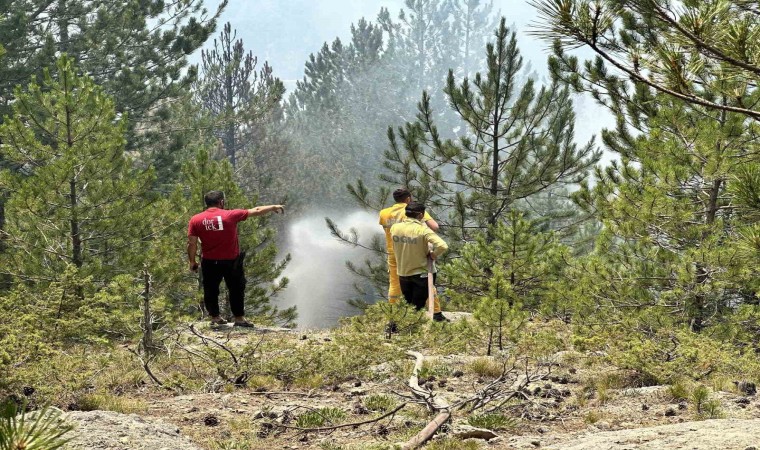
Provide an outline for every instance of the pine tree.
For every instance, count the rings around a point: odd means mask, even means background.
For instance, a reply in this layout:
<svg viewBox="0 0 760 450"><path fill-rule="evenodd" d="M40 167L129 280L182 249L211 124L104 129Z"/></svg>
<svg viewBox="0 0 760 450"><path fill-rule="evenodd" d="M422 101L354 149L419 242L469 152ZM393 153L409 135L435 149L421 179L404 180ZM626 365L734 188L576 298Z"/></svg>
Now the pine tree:
<svg viewBox="0 0 760 450"><path fill-rule="evenodd" d="M451 28L451 44L454 48L453 54L458 55L454 60L459 67L457 75L470 77L486 63L480 50L487 42L491 32L497 25L497 20L493 13L494 6L493 1L486 3L481 0L462 0L451 2L451 15L453 22Z"/></svg>
<svg viewBox="0 0 760 450"><path fill-rule="evenodd" d="M717 0L674 2L662 0L536 0L531 2L537 9L542 21L534 30L535 34L553 43L555 56L552 65L553 75L563 78L578 90L590 92L598 98L612 102L629 99L632 94L629 81L689 103L713 109L741 113L756 120L760 119L760 111L754 107L760 70L760 15L754 3L743 0ZM579 65L578 58L564 52L579 47L589 48L597 54L596 58Z"/></svg>
<svg viewBox="0 0 760 450"><path fill-rule="evenodd" d="M473 298L489 297L493 299L504 300L511 307L518 303L527 308L536 310L558 281L569 249L559 243L552 233L542 232L535 222L525 219L521 213L513 211L507 221L498 223L490 234L483 233L478 235L474 241L466 244L461 248L459 257L445 265L443 271L448 284L452 286L451 300L454 305L465 306Z"/></svg>
<svg viewBox="0 0 760 450"><path fill-rule="evenodd" d="M92 277L95 282L104 283L116 274L127 270L133 257L139 253L140 242L152 232L153 220L148 212L152 202L147 192L153 176L151 172L136 173L124 155L126 119L117 117L113 101L89 77L77 75L73 62L69 57L61 57L54 72L45 71L41 86L32 81L27 90L16 88L13 116L7 117L0 129L2 157L15 167L15 171L5 170L3 187L11 193L7 204L6 226L3 234L8 250L4 257L3 271L14 277L15 281L56 282L71 267L80 278Z"/></svg>
<svg viewBox="0 0 760 450"><path fill-rule="evenodd" d="M468 133L457 141L445 140L440 137L428 93L423 93L416 122L407 124L396 133L389 129L390 149L386 154L388 167L398 175L396 184L418 185L423 187L419 195L430 204L447 212L449 235L465 241L471 239L474 231L487 231L507 218L518 202L540 193L557 184L575 183L585 178L588 168L600 157L591 142L579 148L574 141L574 114L569 92L556 82L537 91L534 80L528 79L521 88L518 84L522 63L514 32L510 34L503 18L496 32L496 43L487 45L487 71L484 76L477 74L472 82L467 77L458 85L451 70L445 91L452 107L468 127Z"/></svg>
<svg viewBox="0 0 760 450"><path fill-rule="evenodd" d="M239 160L246 156L261 159L268 155L261 155L260 145L264 140L266 129L266 123L280 114L280 103L284 94L284 86L280 80L273 75L272 69L266 61L257 72L258 60L251 51L246 52L242 39L236 39L236 33L227 22L218 40L214 39L214 49L202 51L202 58L200 78L195 87L195 93L197 100L208 113L219 122L218 134L224 145L226 155L234 169L239 167Z"/></svg>
<svg viewBox="0 0 760 450"><path fill-rule="evenodd" d="M132 133L136 125L154 119L153 114L162 101L176 96L189 86L195 75L195 69L187 70L187 57L204 43L216 26L215 21L227 2L222 2L215 14L208 16L201 0L185 0L174 2L155 0L136 2L123 0L104 3L90 0L11 0L0 5L0 15L6 19L0 23L0 40L8 52L0 71L0 116L6 113L13 99L13 86L26 82L34 74L41 76L43 68L48 67L56 60L56 55L66 53L110 95L114 98L117 112L128 116L130 134L127 148L132 149L138 144Z"/></svg>
<svg viewBox="0 0 760 450"><path fill-rule="evenodd" d="M12 115L0 125L0 154L14 168L3 171L1 187L9 192L5 227L2 233L5 250L1 256L2 270L12 289L3 300L15 303L13 321L21 331L30 323L39 328L44 345L74 340L92 342L111 336L131 334L130 323L138 311L130 295L116 295L117 288L130 282L150 260L145 257L162 246L161 236L172 226L171 214L157 214L155 209L160 203L149 190L153 180L153 171L135 170L125 154L126 118L117 116L113 101L90 77L78 75L72 60L65 56L58 60L55 71L45 71L42 83L32 82L27 89L16 88Z"/></svg>
<svg viewBox="0 0 760 450"><path fill-rule="evenodd" d="M619 115L617 129L605 131L603 138L607 147L622 158L604 170L598 169L594 187L586 186L575 195L579 204L598 215L605 226L596 251L599 258L594 270L607 284L594 282L606 292L605 298L615 306L624 305L644 310L653 307L672 312L695 331L699 331L729 313L733 305L747 301L753 295L740 282L740 274L745 263L734 244L738 237L736 230L749 220L735 205L731 185L738 181L735 176L742 167L756 165L756 125L748 124L744 115L690 105L665 95L657 95L649 103L652 93L634 97L637 105L645 105L629 115L638 126L636 133L627 125L626 116Z"/></svg>

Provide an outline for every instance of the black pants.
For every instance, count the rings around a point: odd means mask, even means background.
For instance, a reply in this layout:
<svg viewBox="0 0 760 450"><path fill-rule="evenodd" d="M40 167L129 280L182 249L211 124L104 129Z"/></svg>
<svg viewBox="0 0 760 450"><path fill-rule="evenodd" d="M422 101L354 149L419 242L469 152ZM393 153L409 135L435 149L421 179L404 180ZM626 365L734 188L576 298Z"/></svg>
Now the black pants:
<svg viewBox="0 0 760 450"><path fill-rule="evenodd" d="M230 309L233 315L239 317L244 315L244 293L246 281L243 270L242 265L239 260L218 260L202 259L201 265L203 278L204 298L204 303L207 311L213 318L220 315L218 299L220 284L223 278L226 284L229 294Z"/></svg>
<svg viewBox="0 0 760 450"><path fill-rule="evenodd" d="M400 287L403 295L406 301L414 306L419 310L427 308L428 292L428 277L423 278L419 275L415 275L413 276L399 276ZM433 275L434 284L435 282L437 273Z"/></svg>

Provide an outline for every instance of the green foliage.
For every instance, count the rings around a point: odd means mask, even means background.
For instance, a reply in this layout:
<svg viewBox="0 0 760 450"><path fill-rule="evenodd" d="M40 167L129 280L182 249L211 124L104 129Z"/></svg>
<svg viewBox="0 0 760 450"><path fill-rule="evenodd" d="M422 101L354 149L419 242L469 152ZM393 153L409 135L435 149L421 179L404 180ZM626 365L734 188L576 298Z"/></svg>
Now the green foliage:
<svg viewBox="0 0 760 450"><path fill-rule="evenodd" d="M195 76L196 70L188 65L187 56L202 46L216 27L216 19L227 2L221 2L218 10L209 14L203 6L202 0L190 0L178 2L135 2L127 0L112 1L107 4L89 0L70 2L38 2L34 0L11 0L0 5L0 38L7 52L0 67L0 98L4 99L0 112L0 118L8 112L8 106L14 102L13 86L21 80L25 82L33 75L41 76L44 69L51 66L59 55L66 54L115 100L119 114L129 116L129 121L123 124L129 131L128 148L138 148L137 125L155 121L160 115L161 107L186 89Z"/></svg>
<svg viewBox="0 0 760 450"><path fill-rule="evenodd" d="M80 410L85 411L93 411L97 410L112 411L127 414L141 413L147 411L147 403L139 399L126 398L122 396L118 396L105 392L99 393L90 393L84 394L76 398L76 403Z"/></svg>
<svg viewBox="0 0 760 450"><path fill-rule="evenodd" d="M513 213L505 223L499 223L486 234L477 235L474 241L463 246L460 252L460 257L445 266L444 272L451 283L453 292L449 295L455 304L462 305L468 298L488 296L506 299L511 304L520 299L524 306L534 310L547 295L551 283L556 280L566 254L566 249L549 233L542 233L535 224L518 213Z"/></svg>
<svg viewBox="0 0 760 450"><path fill-rule="evenodd" d="M74 427L66 424L60 416L58 411L48 408L37 411L31 413L11 402L6 402L0 411L0 450L53 450L63 447L70 438L66 436Z"/></svg>
<svg viewBox="0 0 760 450"><path fill-rule="evenodd" d="M296 418L296 426L303 428L312 428L321 427L327 425L333 425L338 424L341 420L345 418L345 413L341 408L326 407L307 411Z"/></svg>
<svg viewBox="0 0 760 450"><path fill-rule="evenodd" d="M438 440L434 440L423 448L427 450L477 450L481 448L479 443L472 440L464 441L454 438L443 438Z"/></svg>
<svg viewBox="0 0 760 450"><path fill-rule="evenodd" d="M636 371L639 385L673 384L687 379L694 380L702 380L719 374L746 377L756 377L760 372L760 366L753 358L753 353L745 353L735 347L733 343L724 341L719 337L713 337L695 333L682 327L660 325L659 329L650 333L630 330L641 330L647 324L639 321L632 320L627 323L585 330L577 330L581 336L591 333L598 335L601 346L587 347L587 350L604 350L607 354L606 359L618 368Z"/></svg>
<svg viewBox="0 0 760 450"><path fill-rule="evenodd" d="M366 408L371 411L387 412L393 409L397 404L396 400L390 396L381 394L374 394L366 397L363 402Z"/></svg>
<svg viewBox="0 0 760 450"><path fill-rule="evenodd" d="M467 365L468 370L479 376L495 378L501 375L505 371L504 363L489 357L480 357L473 360L469 363Z"/></svg>
<svg viewBox="0 0 760 450"><path fill-rule="evenodd" d="M201 114L207 115L213 125L213 134L220 139L223 147L223 156L227 158L238 176L241 184L247 192L256 192L260 197L270 199L269 203L281 203L293 177L288 142L282 136L282 105L285 89L281 80L273 75L273 68L265 61L261 66L250 51L245 52L243 40L239 38L228 22L214 43L213 49L202 51L199 78L193 87L194 102L199 106Z"/></svg>
<svg viewBox="0 0 760 450"><path fill-rule="evenodd" d="M407 1L397 18L393 17L387 8L382 8L375 23L362 19L351 26L350 40L337 39L326 43L307 60L304 70L305 76L297 85L287 107L287 130L294 145L296 159L303 162L292 182L292 192L298 193L305 205L315 202L343 208L345 195L344 186L360 174L373 190L381 186L376 180L383 170L383 142L387 126L400 120L408 120L414 118L414 106L423 90L429 90L446 131L462 125L454 113L447 110L443 90L448 69L452 69L459 75L469 76L482 66L483 56L480 50L491 33L495 20L493 4L480 0ZM333 183L322 183L327 176Z"/></svg>
<svg viewBox="0 0 760 450"><path fill-rule="evenodd" d="M689 388L684 380L680 379L676 379L673 383L668 386L668 395L672 401L676 401L676 402L688 399L690 393Z"/></svg>
<svg viewBox="0 0 760 450"><path fill-rule="evenodd" d="M0 137L6 145L0 150L4 159L17 167L23 167L26 177L10 171L4 172L2 186L11 193L6 206L5 235L9 250L3 257L6 273L21 280L40 282L58 281L71 265L79 278L93 277L95 282L106 282L116 273L127 270L139 251L137 243L162 226L145 211L152 203L147 191L152 178L151 172L137 173L124 155L124 119L117 120L114 103L88 76L79 77L70 58L61 57L54 73L46 72L41 86L33 82L26 91L17 88L13 117L0 125Z"/></svg>
<svg viewBox="0 0 760 450"><path fill-rule="evenodd" d="M469 425L480 428L483 428L495 431L504 430L513 430L517 428L519 422L514 418L498 413L486 413L482 414L470 415L467 420Z"/></svg>
<svg viewBox="0 0 760 450"><path fill-rule="evenodd" d="M627 105L632 91L655 90L696 105L706 106L714 112L728 111L737 112L756 120L760 117L755 105L757 90L753 83L760 71L757 56L760 51L757 41L760 26L756 6L752 2L716 0L685 2L677 8L656 2L643 2L632 0L604 0L600 1L578 0L532 0L541 19L532 32L553 44L555 56L549 61L553 76L563 79L577 91L589 92L601 103L615 110L634 110L645 105ZM564 51L586 46L596 53L596 57L582 62Z"/></svg>
<svg viewBox="0 0 760 450"><path fill-rule="evenodd" d="M420 329L422 325L428 322L423 311L419 311L407 302L401 302L394 304L382 301L380 301L366 308L363 315L352 317L350 321L351 326L357 331L376 334L384 332L387 325L392 322L396 324L397 331L400 336L408 336L414 333Z"/></svg>

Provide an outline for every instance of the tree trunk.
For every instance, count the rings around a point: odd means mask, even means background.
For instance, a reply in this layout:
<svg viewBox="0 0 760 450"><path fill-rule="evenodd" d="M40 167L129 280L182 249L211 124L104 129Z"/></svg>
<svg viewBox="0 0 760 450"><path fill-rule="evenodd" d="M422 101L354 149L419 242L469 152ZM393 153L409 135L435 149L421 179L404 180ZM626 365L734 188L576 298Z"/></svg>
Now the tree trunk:
<svg viewBox="0 0 760 450"><path fill-rule="evenodd" d="M142 294L143 304L143 342L142 340L143 349L146 359L149 360L152 354L154 348L152 331L153 324L151 308L151 277L146 267L143 271L143 277L144 289Z"/></svg>
<svg viewBox="0 0 760 450"><path fill-rule="evenodd" d="M231 73L227 73L225 77L226 103L227 119L228 123L226 133L226 153L234 170L236 167L236 126L234 119L235 115L234 106L234 89L232 77Z"/></svg>

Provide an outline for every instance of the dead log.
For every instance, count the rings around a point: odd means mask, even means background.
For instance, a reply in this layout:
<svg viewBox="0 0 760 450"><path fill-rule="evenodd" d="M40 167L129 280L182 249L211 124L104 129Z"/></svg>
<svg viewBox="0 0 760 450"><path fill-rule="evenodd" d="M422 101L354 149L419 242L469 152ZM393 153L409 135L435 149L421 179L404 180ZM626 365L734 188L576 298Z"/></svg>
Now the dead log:
<svg viewBox="0 0 760 450"><path fill-rule="evenodd" d="M438 430L438 429L451 418L450 405L441 399L434 396L432 392L419 386L419 372L422 368L424 361L424 357L420 352L407 351L407 355L415 358L415 365L409 380L408 384L415 396L424 400L433 411L438 413L433 420L426 425L422 430L409 440L402 445L402 450L410 450L418 448L430 439Z"/></svg>

